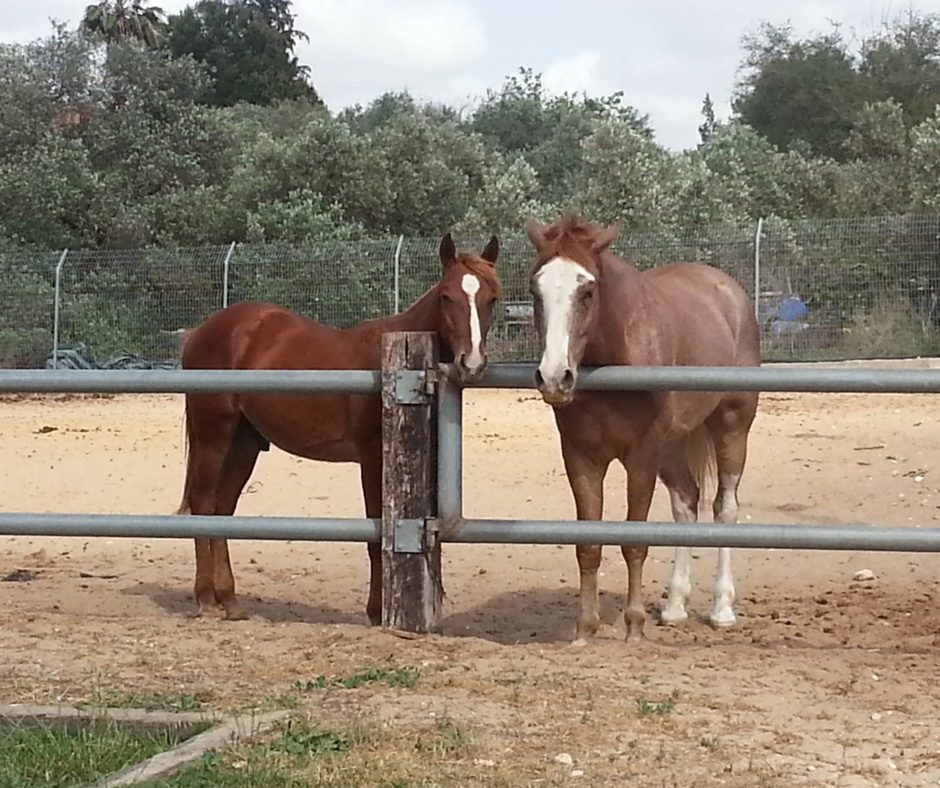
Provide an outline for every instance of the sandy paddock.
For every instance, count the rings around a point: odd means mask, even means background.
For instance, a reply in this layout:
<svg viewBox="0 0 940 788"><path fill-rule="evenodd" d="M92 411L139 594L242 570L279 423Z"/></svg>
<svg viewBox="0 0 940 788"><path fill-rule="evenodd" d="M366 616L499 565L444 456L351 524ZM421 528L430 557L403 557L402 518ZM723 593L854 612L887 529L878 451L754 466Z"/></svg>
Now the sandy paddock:
<svg viewBox="0 0 940 788"><path fill-rule="evenodd" d="M601 580L604 629L586 648L570 647L576 611L577 570L572 547L445 546L446 613L443 636L407 640L366 626L367 563L363 544L233 543L237 581L251 618L243 623L193 618L191 542L0 537L0 577L28 569L34 580L0 583L0 702L88 700L103 687L198 691L220 707L262 705L302 680L387 660L421 667L424 679L416 691L357 690L338 706L308 695L302 701L395 724L417 725L445 714L475 734L475 769L524 776L524 784L620 785L641 776L648 785L938 785L940 781L937 555L738 550L734 557L739 625L717 632L708 626L715 551L695 551L691 621L677 629L648 625L648 642L635 647L622 642L625 569L618 548L606 548ZM741 516L760 523L935 525L940 516L940 400L934 395L764 395L753 434L750 461L742 486ZM163 514L176 509L183 477L182 398L168 394L112 397L7 397L0 401L2 511ZM574 516L550 411L528 391L475 391L465 396L465 509L470 516L537 519ZM312 464L274 450L262 457L240 505L239 514L362 516L355 466ZM672 551L654 548L647 572L648 603L659 605ZM624 517L623 475L618 469L609 475L606 518ZM668 703L671 711L654 720L637 712L641 703ZM667 496L658 489L651 518L669 519ZM872 570L874 581L853 580L860 569ZM554 760L562 751L572 756L572 765Z"/></svg>

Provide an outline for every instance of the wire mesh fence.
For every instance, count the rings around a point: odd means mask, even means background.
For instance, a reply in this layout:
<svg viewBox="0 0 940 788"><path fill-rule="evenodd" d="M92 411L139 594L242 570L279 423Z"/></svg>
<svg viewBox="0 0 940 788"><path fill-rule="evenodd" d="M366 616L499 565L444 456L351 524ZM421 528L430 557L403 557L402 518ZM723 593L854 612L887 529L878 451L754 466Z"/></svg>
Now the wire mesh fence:
<svg viewBox="0 0 940 788"><path fill-rule="evenodd" d="M406 308L439 279L438 238L393 237L359 242L330 240L306 244L235 245L173 250L92 251L0 254L0 368L52 367L54 345L59 366L170 365L178 359L182 334L225 304L252 299L272 301L327 324L343 328ZM644 268L681 260L715 265L736 278L755 299L766 360L806 360L933 355L940 353L940 216L919 215L842 220L789 221L773 218L740 225L719 225L621 235L613 250ZM535 360L538 350L527 283L533 248L524 235L502 237L498 267L505 290L490 337L490 351L498 361ZM481 251L489 237L458 238L460 249Z"/></svg>

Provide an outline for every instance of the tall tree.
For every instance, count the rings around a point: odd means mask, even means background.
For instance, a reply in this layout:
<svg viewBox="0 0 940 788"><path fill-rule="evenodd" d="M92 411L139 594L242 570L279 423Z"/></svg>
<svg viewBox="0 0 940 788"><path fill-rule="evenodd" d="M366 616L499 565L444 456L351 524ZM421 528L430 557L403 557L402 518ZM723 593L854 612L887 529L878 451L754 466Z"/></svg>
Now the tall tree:
<svg viewBox="0 0 940 788"><path fill-rule="evenodd" d="M164 15L162 9L156 6L145 6L138 0L101 0L98 4L87 5L80 29L94 38L98 38L109 44L134 40L139 41L150 47L155 47L162 41L164 34Z"/></svg>
<svg viewBox="0 0 940 788"><path fill-rule="evenodd" d="M308 68L300 65L294 52L297 42L308 37L295 27L290 0L202 0L168 19L168 45L174 57L189 55L208 66L213 78L213 85L204 98L204 103L216 106L231 106L239 102L270 104L285 100L305 99L319 104L319 97L308 81Z"/></svg>
<svg viewBox="0 0 940 788"><path fill-rule="evenodd" d="M934 116L934 108L940 103L940 15L921 15L913 9L893 19L892 23L885 23L880 31L863 42L859 71L869 82L873 101L890 101L902 107L906 126L910 128Z"/></svg>
<svg viewBox="0 0 940 788"><path fill-rule="evenodd" d="M698 128L699 133L702 145L707 144L710 138L715 134L718 129L718 123L715 118L714 107L710 94L706 93L703 103L701 113L703 117L703 122Z"/></svg>
<svg viewBox="0 0 940 788"><path fill-rule="evenodd" d="M852 127L855 116L869 96L866 83L857 71L851 54L839 30L804 41L795 41L790 26L777 27L764 23L757 34L745 35L743 42L746 53L744 64L745 72L737 87L733 107L738 119L752 127L781 150L796 148L839 159L845 159L844 143Z"/></svg>

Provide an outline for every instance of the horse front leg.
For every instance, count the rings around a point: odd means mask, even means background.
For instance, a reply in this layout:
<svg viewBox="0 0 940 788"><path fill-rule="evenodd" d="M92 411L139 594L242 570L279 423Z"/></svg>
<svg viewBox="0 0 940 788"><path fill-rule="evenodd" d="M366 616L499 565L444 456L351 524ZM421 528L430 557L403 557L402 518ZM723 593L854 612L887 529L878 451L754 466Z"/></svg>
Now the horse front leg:
<svg viewBox="0 0 940 788"><path fill-rule="evenodd" d="M599 463L578 453L571 447L565 448L563 441L563 452L566 470L574 498L577 520L601 520L603 515L603 483L608 464ZM600 623L597 576L602 556L602 546L577 544L576 549L580 583L579 611L574 645L585 645L588 639L598 631Z"/></svg>
<svg viewBox="0 0 940 788"><path fill-rule="evenodd" d="M627 602L624 612L627 642L643 640L646 617L643 595L643 567L649 550L648 546L623 546L622 551L628 569ZM627 474L627 521L645 521L648 516L658 471L656 457L646 456L628 459L624 464Z"/></svg>

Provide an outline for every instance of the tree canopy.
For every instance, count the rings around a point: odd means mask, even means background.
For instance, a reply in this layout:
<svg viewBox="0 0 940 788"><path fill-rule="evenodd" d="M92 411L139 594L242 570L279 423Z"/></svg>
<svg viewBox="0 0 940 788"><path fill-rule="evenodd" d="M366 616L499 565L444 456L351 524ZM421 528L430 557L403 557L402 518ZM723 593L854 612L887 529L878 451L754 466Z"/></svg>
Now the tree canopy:
<svg viewBox="0 0 940 788"><path fill-rule="evenodd" d="M617 93L607 96L551 95L536 72L524 68L467 110L419 100L406 91L385 93L366 105L330 111L319 100L293 49L304 34L296 29L289 0L203 0L163 22L157 8L124 1L107 0L89 9L77 31L57 26L47 38L27 45L0 45L0 248L174 246L241 241L275 241L413 234L520 232L526 217L546 219L572 209L602 221L624 218L629 229L667 231L705 222L740 222L761 216L787 218L863 216L938 210L940 167L940 24L937 17L906 15L850 48L840 30L800 41L789 27L764 26L746 39L733 118L719 121L709 95L702 102L701 144L689 151L669 152L657 142L648 117ZM154 39L141 20L149 20L163 35Z"/></svg>

